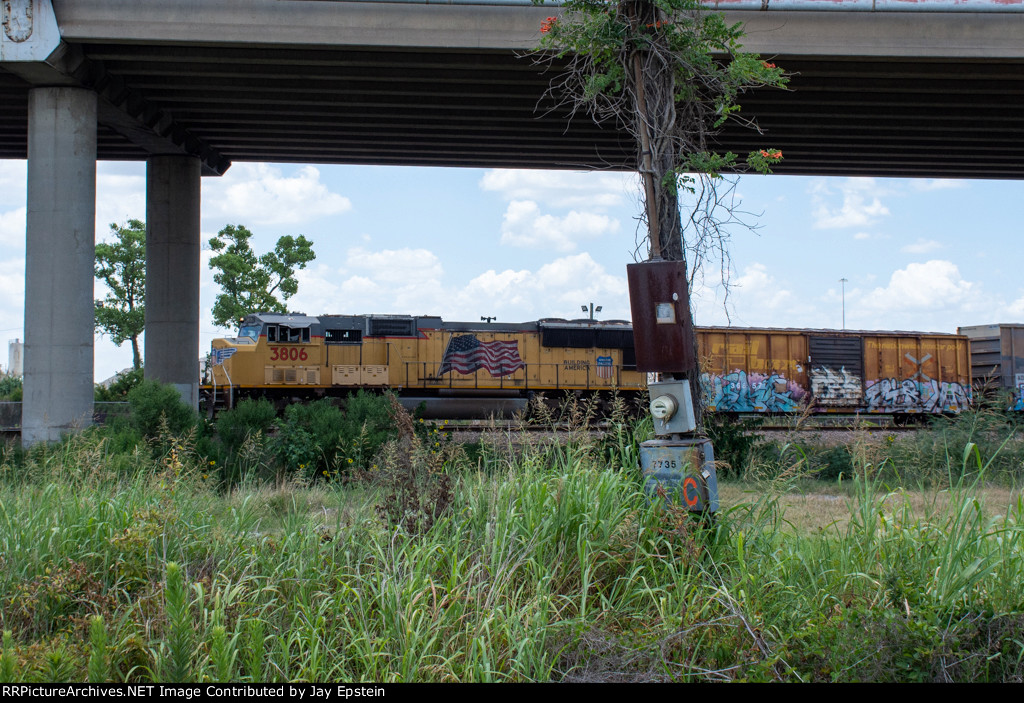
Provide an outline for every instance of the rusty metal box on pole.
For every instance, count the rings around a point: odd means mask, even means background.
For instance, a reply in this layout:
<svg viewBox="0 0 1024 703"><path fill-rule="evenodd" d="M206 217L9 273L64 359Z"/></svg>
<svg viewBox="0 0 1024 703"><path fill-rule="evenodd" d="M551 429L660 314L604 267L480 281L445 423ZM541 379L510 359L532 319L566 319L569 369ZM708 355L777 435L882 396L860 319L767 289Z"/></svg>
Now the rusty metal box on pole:
<svg viewBox="0 0 1024 703"><path fill-rule="evenodd" d="M693 350L693 329L690 315L685 261L651 261L627 265L627 270L636 358L636 366L639 371L670 373L690 372L696 365Z"/></svg>

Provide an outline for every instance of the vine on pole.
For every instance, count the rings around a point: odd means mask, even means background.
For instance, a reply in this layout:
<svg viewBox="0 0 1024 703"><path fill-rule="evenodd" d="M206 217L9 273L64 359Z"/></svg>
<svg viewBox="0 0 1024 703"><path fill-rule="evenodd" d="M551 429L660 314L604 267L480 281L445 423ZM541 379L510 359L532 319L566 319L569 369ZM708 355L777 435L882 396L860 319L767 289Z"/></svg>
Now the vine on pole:
<svg viewBox="0 0 1024 703"><path fill-rule="evenodd" d="M737 221L729 200L718 195L722 174L749 171L765 173L783 158L781 151L770 147L754 150L741 159L736 153L718 151L716 139L728 119L757 130L756 122L741 113L739 97L755 88L785 87L788 79L783 69L757 55L741 51L742 26L728 24L721 13L709 11L696 0L564 0L560 15L547 18L541 25L540 60L559 63L559 70L549 89L550 96L573 115L583 110L598 124L610 122L630 132L636 144L636 167L643 181L644 221L647 225L648 258L685 262L689 250L697 267L710 250L724 256L723 266L727 268L727 227ZM688 217L681 216L681 193L692 198ZM687 375L696 383L698 369ZM692 287L693 271L688 271L687 282ZM715 212L725 206L724 216Z"/></svg>

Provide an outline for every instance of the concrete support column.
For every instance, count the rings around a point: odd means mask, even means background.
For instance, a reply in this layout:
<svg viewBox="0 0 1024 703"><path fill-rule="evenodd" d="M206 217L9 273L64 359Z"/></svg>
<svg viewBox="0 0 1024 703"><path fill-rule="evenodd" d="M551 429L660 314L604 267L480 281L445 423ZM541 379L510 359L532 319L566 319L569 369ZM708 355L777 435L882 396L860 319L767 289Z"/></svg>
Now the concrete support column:
<svg viewBox="0 0 1024 703"><path fill-rule="evenodd" d="M147 242L146 324L144 348L145 378L176 386L185 402L198 408L199 364L199 310L201 161L194 156L151 156L147 163Z"/></svg>
<svg viewBox="0 0 1024 703"><path fill-rule="evenodd" d="M91 424L93 408L94 332L93 277L94 264L97 130L97 97L92 91L68 87L45 87L30 89L28 111L27 217L25 308L24 384L22 414L22 445L59 439L63 433Z"/></svg>

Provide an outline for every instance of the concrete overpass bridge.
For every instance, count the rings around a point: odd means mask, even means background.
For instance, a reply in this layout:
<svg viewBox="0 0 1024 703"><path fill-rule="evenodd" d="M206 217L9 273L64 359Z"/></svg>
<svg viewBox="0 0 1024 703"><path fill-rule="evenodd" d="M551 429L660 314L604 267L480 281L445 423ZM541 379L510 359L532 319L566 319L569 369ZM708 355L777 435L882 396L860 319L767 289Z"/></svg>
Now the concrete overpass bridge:
<svg viewBox="0 0 1024 703"><path fill-rule="evenodd" d="M523 55L538 43L540 21L558 10L514 0L454 0L448 3L311 0L5 0L0 47L0 158L28 158L28 185L23 442L51 439L90 416L93 366L92 265L94 253L95 160L147 160L147 375L174 384L194 403L198 388L199 177L223 174L234 161L554 168L631 168L632 145L614 126L596 127L583 117L573 118L540 99L551 78ZM795 174L1020 178L1024 169L1024 0L717 0L730 20L746 24L747 46L795 73L790 91L759 92L743 99L744 112L757 117L766 135L730 128L722 134L721 147L742 152L759 145L783 149L786 159L776 172Z"/></svg>

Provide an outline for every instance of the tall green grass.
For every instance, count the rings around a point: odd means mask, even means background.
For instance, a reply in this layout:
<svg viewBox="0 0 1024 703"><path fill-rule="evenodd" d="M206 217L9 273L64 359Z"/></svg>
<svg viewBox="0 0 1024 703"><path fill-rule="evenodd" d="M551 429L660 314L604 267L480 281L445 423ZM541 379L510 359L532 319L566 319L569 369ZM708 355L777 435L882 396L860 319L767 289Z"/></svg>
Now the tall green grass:
<svg viewBox="0 0 1024 703"><path fill-rule="evenodd" d="M521 436L487 444L473 466L453 453L442 468L455 485L451 506L422 534L409 534L377 514L381 489L371 484L242 484L228 494L211 485L203 458L179 437L163 457L144 450L122 455L99 433L86 433L0 465L0 627L5 633L0 661L4 681L91 680L288 681L1020 680L1024 655L1024 505L1019 501L1003 514L989 518L977 486L994 466L971 441L945 452L948 499L914 512L886 466L862 464L854 473L847 525L813 533L789 529L772 483L752 501L726 508L711 528L644 496L634 463L638 435L625 426L620 434L598 439L582 431L563 443L538 443Z"/></svg>

